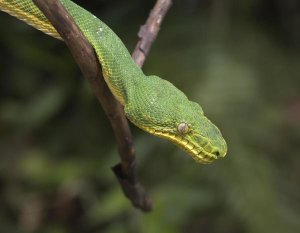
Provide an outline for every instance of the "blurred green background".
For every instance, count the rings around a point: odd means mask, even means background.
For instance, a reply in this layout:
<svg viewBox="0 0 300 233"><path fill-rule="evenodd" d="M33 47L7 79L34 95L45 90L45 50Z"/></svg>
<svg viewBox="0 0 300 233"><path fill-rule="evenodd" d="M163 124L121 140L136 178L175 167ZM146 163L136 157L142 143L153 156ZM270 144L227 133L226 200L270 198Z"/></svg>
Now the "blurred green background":
<svg viewBox="0 0 300 233"><path fill-rule="evenodd" d="M259 233L300 232L300 75L300 2L296 0L242 0L175 0L144 67L145 73L158 75L174 83L192 99L200 103L208 117L219 126L228 143L229 152L226 158L211 165L199 165L183 152L168 142L149 135L132 126L138 157L138 175L156 204L152 213L144 214L133 208L123 194L110 168L119 162L115 141L107 119L64 44L47 36L2 12L0 16L0 202L0 232L7 233L37 232L46 233L119 233L123 232L140 233L162 232L167 233L191 232L222 233ZM134 48L139 28L146 18L155 1L97 0L99 1L77 1L100 17L120 36L131 52Z"/></svg>

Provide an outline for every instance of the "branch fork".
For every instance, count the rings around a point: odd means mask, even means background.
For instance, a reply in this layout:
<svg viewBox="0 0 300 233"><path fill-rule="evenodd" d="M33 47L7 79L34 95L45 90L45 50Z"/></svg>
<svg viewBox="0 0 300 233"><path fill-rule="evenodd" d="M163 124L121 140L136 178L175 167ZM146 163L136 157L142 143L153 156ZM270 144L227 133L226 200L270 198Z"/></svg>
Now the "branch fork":
<svg viewBox="0 0 300 233"><path fill-rule="evenodd" d="M44 14L61 36L68 47L86 79L87 79L95 95L102 106L106 114L110 121L116 139L118 151L122 162L112 168L120 184L125 195L132 203L136 207L146 212L152 210L153 205L149 196L141 184L137 180L135 169L135 163L136 155L131 132L122 106L113 96L103 78L102 74L102 70L94 50L82 33L71 17L58 0L32 0ZM163 18L172 4L172 0L158 0L151 12L145 24L141 28L138 34L140 39L133 54L133 59L141 68L159 31Z"/></svg>

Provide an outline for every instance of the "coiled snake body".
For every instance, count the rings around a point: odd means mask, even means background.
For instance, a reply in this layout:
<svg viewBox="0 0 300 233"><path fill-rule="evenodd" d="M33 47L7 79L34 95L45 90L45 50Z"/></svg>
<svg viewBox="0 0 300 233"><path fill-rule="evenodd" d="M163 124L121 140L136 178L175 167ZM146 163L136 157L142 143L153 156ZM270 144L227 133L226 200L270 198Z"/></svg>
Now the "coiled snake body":
<svg viewBox="0 0 300 233"><path fill-rule="evenodd" d="M134 62L125 46L116 34L105 24L89 12L69 0L59 0L63 5L72 17L84 35L93 47L101 64L105 80L114 96L124 105L125 113L128 119L138 127L152 134L169 140L188 152L197 162L204 163L209 163L218 158L225 156L227 151L226 143L217 127L213 124L205 117L201 108L197 103L188 100L185 94L179 90L171 83L156 76L146 76L138 66ZM35 5L31 0L0 0L0 10L4 11L10 14L55 38L61 39L61 37L47 19Z"/></svg>

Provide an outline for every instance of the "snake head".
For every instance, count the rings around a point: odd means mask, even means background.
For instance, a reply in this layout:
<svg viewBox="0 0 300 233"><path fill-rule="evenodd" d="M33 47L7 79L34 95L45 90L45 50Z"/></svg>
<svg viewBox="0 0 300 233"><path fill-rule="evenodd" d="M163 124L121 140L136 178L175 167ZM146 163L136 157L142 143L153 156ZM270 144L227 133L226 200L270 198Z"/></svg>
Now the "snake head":
<svg viewBox="0 0 300 233"><path fill-rule="evenodd" d="M128 103L125 107L125 112L130 121L142 129L156 136L167 139L187 152L199 163L207 164L217 159L225 156L227 151L227 145L219 130L204 114L200 106L196 103L188 100L184 93L179 90L172 84L155 76L148 76L146 82L136 84L135 89L141 90L141 92L133 91L129 93Z"/></svg>

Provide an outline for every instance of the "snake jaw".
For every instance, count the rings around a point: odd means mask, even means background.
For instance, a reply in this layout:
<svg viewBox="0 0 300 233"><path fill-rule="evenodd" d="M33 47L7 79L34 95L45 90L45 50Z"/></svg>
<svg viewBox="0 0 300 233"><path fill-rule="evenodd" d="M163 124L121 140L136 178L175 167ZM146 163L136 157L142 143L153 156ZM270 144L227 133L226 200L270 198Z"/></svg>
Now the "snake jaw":
<svg viewBox="0 0 300 233"><path fill-rule="evenodd" d="M178 146L191 155L192 158L197 162L203 164L209 164L218 159L219 157L214 154L207 151L202 147L198 145L195 145L194 143L180 135L174 133L157 130L152 129L144 128L144 130L156 136L167 139L174 143L174 144Z"/></svg>

